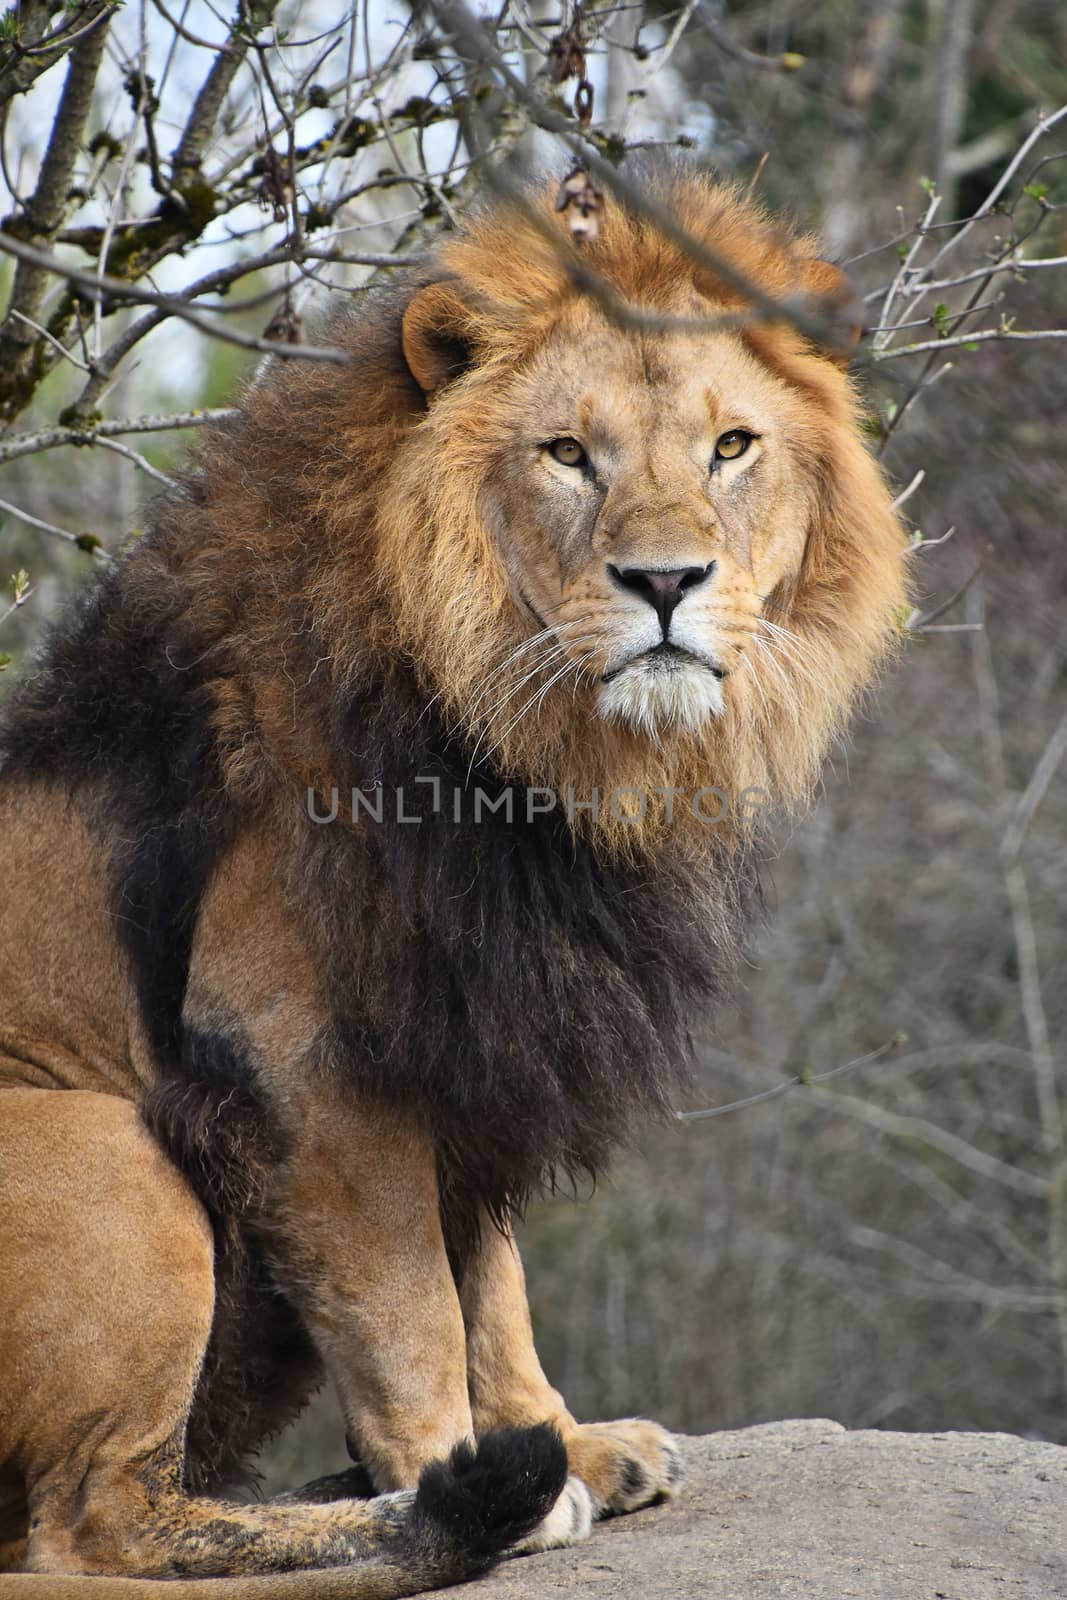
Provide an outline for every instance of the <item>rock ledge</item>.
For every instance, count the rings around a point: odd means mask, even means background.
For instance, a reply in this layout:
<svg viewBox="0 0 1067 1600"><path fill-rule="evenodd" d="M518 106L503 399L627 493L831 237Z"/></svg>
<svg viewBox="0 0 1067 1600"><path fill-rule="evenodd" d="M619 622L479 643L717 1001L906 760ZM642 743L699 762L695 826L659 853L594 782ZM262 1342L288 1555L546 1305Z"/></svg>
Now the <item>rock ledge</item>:
<svg viewBox="0 0 1067 1600"><path fill-rule="evenodd" d="M684 1440L689 1480L675 1502L598 1526L586 1545L507 1563L489 1578L448 1592L486 1599L547 1600L558 1592L600 1600L711 1600L871 1600L1063 1600L1067 1595L1067 1449L1003 1434L850 1432L832 1421L803 1419Z"/></svg>

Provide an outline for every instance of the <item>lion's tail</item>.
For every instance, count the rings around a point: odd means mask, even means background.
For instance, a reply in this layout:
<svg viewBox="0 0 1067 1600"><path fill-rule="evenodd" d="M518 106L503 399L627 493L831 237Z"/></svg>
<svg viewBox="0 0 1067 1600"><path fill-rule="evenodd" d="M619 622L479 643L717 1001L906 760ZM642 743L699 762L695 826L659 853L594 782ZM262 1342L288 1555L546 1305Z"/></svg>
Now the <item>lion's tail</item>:
<svg viewBox="0 0 1067 1600"><path fill-rule="evenodd" d="M389 1600L419 1591L399 1568L374 1562L352 1567L314 1569L266 1575L179 1579L109 1576L28 1574L0 1575L0 1600Z"/></svg>
<svg viewBox="0 0 1067 1600"><path fill-rule="evenodd" d="M273 1573L180 1579L34 1573L0 1575L0 1600L393 1600L477 1576L530 1533L551 1509L567 1481L567 1454L559 1433L547 1423L526 1429L497 1429L483 1436L477 1446L457 1445L448 1460L434 1463L423 1471L415 1498L403 1518L384 1520L373 1553L351 1565Z"/></svg>

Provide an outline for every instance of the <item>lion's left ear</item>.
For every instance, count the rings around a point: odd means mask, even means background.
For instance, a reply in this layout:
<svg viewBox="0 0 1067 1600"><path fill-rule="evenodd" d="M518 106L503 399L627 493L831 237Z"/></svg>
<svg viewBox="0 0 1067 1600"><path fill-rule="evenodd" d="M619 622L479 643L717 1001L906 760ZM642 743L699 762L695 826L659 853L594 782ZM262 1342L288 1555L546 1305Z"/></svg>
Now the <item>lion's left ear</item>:
<svg viewBox="0 0 1067 1600"><path fill-rule="evenodd" d="M404 357L415 380L427 395L431 396L470 368L473 360L475 333L471 312L458 291L450 283L438 282L419 290L407 307L402 320L402 345Z"/></svg>
<svg viewBox="0 0 1067 1600"><path fill-rule="evenodd" d="M801 281L802 291L818 304L812 308L831 325L833 336L822 348L822 353L838 366L848 367L863 331L864 309L855 287L845 273L837 265L814 258L810 258L803 263Z"/></svg>

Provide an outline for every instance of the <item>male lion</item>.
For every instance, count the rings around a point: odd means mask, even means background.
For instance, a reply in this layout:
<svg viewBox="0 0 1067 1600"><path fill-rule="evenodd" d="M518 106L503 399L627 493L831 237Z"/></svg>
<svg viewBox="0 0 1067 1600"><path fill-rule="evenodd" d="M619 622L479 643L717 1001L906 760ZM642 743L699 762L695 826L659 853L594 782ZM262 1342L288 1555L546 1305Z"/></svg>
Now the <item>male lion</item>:
<svg viewBox="0 0 1067 1600"><path fill-rule="evenodd" d="M729 978L753 875L746 789L794 802L886 649L903 595L901 529L857 427L858 404L839 360L788 325L744 318L744 299L644 218L611 201L582 260L612 295L579 293L550 236L566 232L548 194L480 213L427 262L330 329L349 365L280 364L250 388L238 420L211 432L180 493L58 629L7 716L0 802L0 972L0 1566L42 1576L0 1580L2 1596L82 1596L88 1574L230 1578L211 1595L394 1596L460 1579L504 1552L580 1539L593 1520L669 1494L679 1475L677 1448L655 1423L578 1424L540 1370L508 1219L553 1173L595 1173L639 1113L663 1109L687 1070L687 1018ZM838 294L839 276L749 202L689 171L648 180L680 225L773 297ZM324 1373L336 1384L357 1467L277 1503L246 1505L213 1499L264 1437L297 1411ZM170 1592L115 1579L102 1595Z"/></svg>

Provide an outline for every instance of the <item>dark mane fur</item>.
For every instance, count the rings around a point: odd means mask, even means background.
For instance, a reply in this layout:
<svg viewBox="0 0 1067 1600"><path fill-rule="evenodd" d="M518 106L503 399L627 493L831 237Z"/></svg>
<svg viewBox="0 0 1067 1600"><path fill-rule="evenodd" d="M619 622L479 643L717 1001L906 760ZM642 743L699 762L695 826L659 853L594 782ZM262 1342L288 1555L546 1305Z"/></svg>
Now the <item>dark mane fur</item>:
<svg viewBox="0 0 1067 1600"><path fill-rule="evenodd" d="M332 1019L321 1040L322 1057L363 1093L423 1110L437 1135L445 1198L466 1213L476 1200L497 1216L558 1175L594 1175L637 1118L663 1111L686 1074L693 1006L720 993L732 974L731 933L742 919L753 876L743 857L725 849L694 877L684 864L613 859L570 830L559 810L533 819L487 814L474 825L471 800L476 787L494 796L507 779L444 731L409 673L397 669L317 708L328 727L338 789L405 786L404 814L425 813L420 824L364 818L356 828L310 821L305 788L295 783L270 790L271 808L284 808L295 847L288 890L332 995ZM232 1058L205 1045L180 1019L198 906L215 862L238 825L242 807L225 793L211 718L212 686L168 662L193 660L203 647L179 605L164 619L154 610L136 627L143 553L138 549L58 631L39 672L16 697L7 720L5 772L105 784L97 822L111 839L113 907L163 1081L146 1108L150 1123L216 1211L244 1185L232 1129L212 1152L194 1084L233 1088ZM444 795L463 792L459 824L414 777L439 777Z"/></svg>
<svg viewBox="0 0 1067 1600"><path fill-rule="evenodd" d="M403 784L405 815L424 813L421 824L361 821L359 839L336 824L310 825L296 863L338 1004L329 1045L331 1054L374 1095L423 1108L437 1135L444 1171L460 1195L475 1196L498 1215L560 1174L594 1177L637 1118L662 1113L688 1074L690 1024L696 1005L721 995L731 978L739 928L755 883L750 862L726 849L691 874L679 863L613 859L570 830L560 810L509 824L502 815L472 822L474 788L496 797L507 777L476 762L464 743L451 743L410 680L399 673L357 700L335 709L340 748L354 753L338 780L341 793L375 773L389 797ZM375 912L381 935L357 948L346 934L347 907L389 907L387 921ZM447 810L434 812L431 786L412 786L413 775L439 778L444 796L461 795L459 824Z"/></svg>
<svg viewBox="0 0 1067 1600"><path fill-rule="evenodd" d="M482 1204L497 1217L558 1175L596 1174L637 1117L663 1111L688 1070L688 1019L727 984L754 879L751 858L735 845L625 857L571 830L558 811L526 821L427 814L421 824L316 825L306 817L307 783L406 785L408 812L431 798L412 778L439 776L446 791L496 790L509 779L445 730L411 667L350 626L344 670L320 671L331 601L328 574L340 560L317 486L355 421L395 439L421 402L398 357L396 327L409 286L368 298L363 320L333 331L356 355L347 371L289 367L252 388L237 427L213 431L180 499L158 509L155 528L63 619L5 717L3 775L93 786L95 822L110 851L112 908L166 1093L149 1109L158 1133L175 1146L183 1114L200 1188L217 1199L243 1190L210 1167L191 1083L214 1084L220 1056L191 1039L182 1012L199 907L215 866L244 822L271 817L289 838L288 898L322 972L331 1014L320 1039L321 1056L360 1093L422 1108L437 1137L446 1207ZM374 467L348 461L353 500L374 495ZM358 571L366 552L345 551L346 572Z"/></svg>

